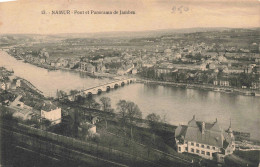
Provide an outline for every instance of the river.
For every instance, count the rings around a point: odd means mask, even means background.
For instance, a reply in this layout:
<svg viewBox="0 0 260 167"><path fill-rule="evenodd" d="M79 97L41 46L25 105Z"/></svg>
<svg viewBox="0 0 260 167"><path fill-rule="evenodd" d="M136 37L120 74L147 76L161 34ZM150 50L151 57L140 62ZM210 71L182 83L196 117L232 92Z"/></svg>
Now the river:
<svg viewBox="0 0 260 167"><path fill-rule="evenodd" d="M72 71L66 70L54 70L50 71L46 69L35 66L28 63L24 63L22 60L17 60L13 57L7 54L6 52L0 51L0 66L3 66L8 69L14 71L14 75L18 76L25 79L29 81L40 90L42 91L45 96L50 96L55 97L57 90L62 90L68 92L73 89L80 90L103 84L112 81L106 78L102 79L93 78L89 76L83 72Z"/></svg>
<svg viewBox="0 0 260 167"><path fill-rule="evenodd" d="M103 96L111 97L112 107L116 108L116 103L121 99L129 100L134 102L138 105L142 112L144 117L150 113L156 113L165 118L167 122L175 125L182 124L186 124L195 114L197 120L202 120L212 122L217 118L223 129L228 128L231 119L233 130L247 132L251 132L251 138L260 140L260 119L260 97L245 96L209 91L194 89L188 89L157 85L148 85L139 83L135 83L111 91L107 93L103 93L95 98L99 99ZM49 71L18 60L0 51L0 66L4 66L8 69L13 69L16 76L19 76L29 81L48 96L55 96L57 89L60 90L68 91L72 89L79 89L88 88L111 81L110 79L98 79L89 77L81 73L77 72L59 70L55 71Z"/></svg>

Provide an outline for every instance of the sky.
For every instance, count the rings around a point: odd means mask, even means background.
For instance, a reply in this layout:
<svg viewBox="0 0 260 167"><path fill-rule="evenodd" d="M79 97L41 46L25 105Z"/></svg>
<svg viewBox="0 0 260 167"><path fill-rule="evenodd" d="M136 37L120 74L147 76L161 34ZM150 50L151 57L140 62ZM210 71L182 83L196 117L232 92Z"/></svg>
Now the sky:
<svg viewBox="0 0 260 167"><path fill-rule="evenodd" d="M176 29L202 27L224 27L237 28L260 27L260 0L18 0L10 2L0 2L0 33L54 34L59 33L88 33L116 31L140 31L166 29ZM113 11L127 10L134 11L136 14L127 14L123 15L115 14L108 15L102 14L89 14L77 15L73 14L73 10L84 11ZM70 10L71 14L67 15L52 15L51 13L56 10ZM47 14L40 13L44 10Z"/></svg>

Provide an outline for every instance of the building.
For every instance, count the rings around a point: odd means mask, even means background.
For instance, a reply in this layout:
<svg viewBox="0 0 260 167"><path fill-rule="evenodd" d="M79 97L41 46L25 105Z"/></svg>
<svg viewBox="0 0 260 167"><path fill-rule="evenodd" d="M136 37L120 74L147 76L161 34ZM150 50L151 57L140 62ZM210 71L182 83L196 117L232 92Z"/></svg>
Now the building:
<svg viewBox="0 0 260 167"><path fill-rule="evenodd" d="M214 79L213 84L217 86L217 85L222 86L229 87L230 86L230 82L229 81L221 80L215 80Z"/></svg>
<svg viewBox="0 0 260 167"><path fill-rule="evenodd" d="M0 87L2 90L6 90L6 85L3 81L0 85Z"/></svg>
<svg viewBox="0 0 260 167"><path fill-rule="evenodd" d="M79 133L81 133L84 137L88 138L89 137L93 137L96 133L96 126L90 123L86 122L82 123L80 123L80 126L78 128Z"/></svg>
<svg viewBox="0 0 260 167"><path fill-rule="evenodd" d="M87 64L89 63L84 62L80 62L79 66L80 70L85 71L87 70Z"/></svg>
<svg viewBox="0 0 260 167"><path fill-rule="evenodd" d="M87 72L91 73L95 73L96 67L91 64L88 64L87 67Z"/></svg>
<svg viewBox="0 0 260 167"><path fill-rule="evenodd" d="M216 119L215 123L206 123L202 121L197 121L193 115L193 119L189 121L187 125L179 125L175 131L175 139L178 153L189 152L187 153L196 154L204 158L211 159L220 160L218 161L223 161L225 155L232 154L235 149L235 146L233 132L231 128L231 123L228 131L223 131Z"/></svg>
<svg viewBox="0 0 260 167"><path fill-rule="evenodd" d="M52 122L52 124L57 124L61 122L61 108L59 108L50 102L48 103L44 103L41 109L41 118L44 118Z"/></svg>
<svg viewBox="0 0 260 167"><path fill-rule="evenodd" d="M21 87L21 80L19 78L16 82L16 87Z"/></svg>
<svg viewBox="0 0 260 167"><path fill-rule="evenodd" d="M137 72L138 72L136 68L135 67L132 71L132 74L137 74Z"/></svg>
<svg viewBox="0 0 260 167"><path fill-rule="evenodd" d="M228 86L226 87L230 86L229 81L220 80L219 83L220 86Z"/></svg>

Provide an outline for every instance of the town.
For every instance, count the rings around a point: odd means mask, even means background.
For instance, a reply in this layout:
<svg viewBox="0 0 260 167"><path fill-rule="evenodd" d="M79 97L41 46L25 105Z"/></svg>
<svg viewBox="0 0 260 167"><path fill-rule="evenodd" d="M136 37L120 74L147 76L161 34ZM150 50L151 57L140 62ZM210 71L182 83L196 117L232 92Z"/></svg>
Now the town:
<svg viewBox="0 0 260 167"><path fill-rule="evenodd" d="M97 98L105 93L109 94L138 83L150 85L160 85L185 89L196 89L235 96L249 96L253 98L259 98L260 94L260 43L259 38L260 29L226 29L181 33L154 34L147 37L127 37L123 38L111 37L94 38L80 37L76 35L68 37L55 35L46 36L28 35L1 35L1 54L6 53L19 62L28 64L51 71L63 70L71 72L82 73L94 78L108 78L113 80L105 84L86 89L65 91L58 89L55 97L46 97L41 90L26 79L16 75L16 70L0 67L0 97L1 135L9 139L3 141L2 146L6 157L11 157L18 149L21 154L28 150L32 152L38 150L41 155L38 161L46 161L55 166L69 165L76 166L165 166L255 166L259 165L260 143L257 139L251 139L251 133L244 131L236 131L230 119L228 128L222 126L219 119L209 120L198 118L194 115L189 115L189 121L178 125L169 124L165 117L157 113L144 113L135 101L124 99L116 100L116 106L111 105L114 99L105 96ZM25 159L18 162L7 159L4 163L16 166L20 163L24 166L31 162Z"/></svg>
<svg viewBox="0 0 260 167"><path fill-rule="evenodd" d="M181 83L187 85L204 85L216 91L236 92L247 95L259 96L259 71L260 73L259 65L260 61L259 50L259 45L255 34L259 34L259 29L254 30L234 29L221 31L220 33L214 32L199 32L187 34L175 34L149 38L119 39L111 38L99 39L77 38L64 39L60 41L47 43L45 47L40 47L38 43L21 46L13 47L7 52L15 57L29 63L52 70L57 69L66 69L85 72L92 76L103 77L114 77L129 74L134 74L142 79L156 81L161 81L177 83ZM105 43L111 43L108 47ZM250 41L249 45L245 40ZM249 36L246 40L244 38Z"/></svg>

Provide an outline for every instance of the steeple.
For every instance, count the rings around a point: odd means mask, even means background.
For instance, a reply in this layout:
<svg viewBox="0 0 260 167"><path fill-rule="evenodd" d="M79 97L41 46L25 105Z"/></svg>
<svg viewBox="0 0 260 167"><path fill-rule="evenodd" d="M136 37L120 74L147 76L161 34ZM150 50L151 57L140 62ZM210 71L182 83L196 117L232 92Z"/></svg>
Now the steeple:
<svg viewBox="0 0 260 167"><path fill-rule="evenodd" d="M231 117L230 120L230 124L227 132L230 133L232 133L231 122Z"/></svg>
<svg viewBox="0 0 260 167"><path fill-rule="evenodd" d="M188 123L188 126L197 127L197 124L195 119L195 115L193 115L192 121L191 119Z"/></svg>

